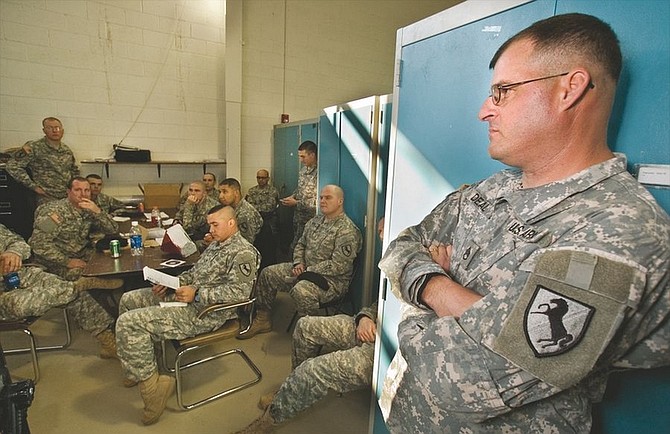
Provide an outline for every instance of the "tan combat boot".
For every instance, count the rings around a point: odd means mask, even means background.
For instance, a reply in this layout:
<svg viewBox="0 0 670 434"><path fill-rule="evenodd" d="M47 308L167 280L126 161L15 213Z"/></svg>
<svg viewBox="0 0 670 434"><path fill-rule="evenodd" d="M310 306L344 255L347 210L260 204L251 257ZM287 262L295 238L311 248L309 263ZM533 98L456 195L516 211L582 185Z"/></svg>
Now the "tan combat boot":
<svg viewBox="0 0 670 434"><path fill-rule="evenodd" d="M106 330L101 333L99 333L96 337L100 344L100 351L99 356L103 359L118 359L116 347L116 340L114 335L111 330Z"/></svg>
<svg viewBox="0 0 670 434"><path fill-rule="evenodd" d="M278 391L278 389L264 395L259 399L258 406L261 410L266 410L272 403L272 402Z"/></svg>
<svg viewBox="0 0 670 434"><path fill-rule="evenodd" d="M105 279L94 277L80 277L78 280L74 281L74 286L75 290L79 291L83 291L91 289L116 289L121 287L124 283L122 279Z"/></svg>
<svg viewBox="0 0 670 434"><path fill-rule="evenodd" d="M129 388L136 386L138 383L138 381L128 378L124 378L122 383L124 387Z"/></svg>
<svg viewBox="0 0 670 434"><path fill-rule="evenodd" d="M270 413L269 408L265 410L262 416L261 416L245 428L235 433L236 434L261 434L272 433L279 424L275 422Z"/></svg>
<svg viewBox="0 0 670 434"><path fill-rule="evenodd" d="M253 320L251 328L245 333L241 333L236 336L239 339L249 339L257 334L266 333L272 331L271 312L266 310L261 310L259 309L256 316Z"/></svg>
<svg viewBox="0 0 670 434"><path fill-rule="evenodd" d="M165 375L160 375L155 371L150 377L144 380L139 383L140 392L144 403L144 408L141 422L145 425L150 425L157 422L165 408L168 399L175 390L175 378Z"/></svg>

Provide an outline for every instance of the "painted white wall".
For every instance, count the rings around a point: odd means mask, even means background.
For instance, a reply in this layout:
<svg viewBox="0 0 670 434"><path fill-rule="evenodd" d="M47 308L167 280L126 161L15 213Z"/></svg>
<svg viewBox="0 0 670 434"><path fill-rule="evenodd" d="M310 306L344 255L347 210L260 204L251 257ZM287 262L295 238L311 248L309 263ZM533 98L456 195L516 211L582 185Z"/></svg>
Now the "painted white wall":
<svg viewBox="0 0 670 434"><path fill-rule="evenodd" d="M392 94L396 30L460 2L454 0L244 0L243 29L242 183L245 189L255 185L255 173L258 168L271 168L272 158L271 138L273 125L278 124L282 113L289 113L291 121L317 118L323 108L373 95Z"/></svg>
<svg viewBox="0 0 670 434"><path fill-rule="evenodd" d="M239 178L245 190L254 185L256 169L271 166L271 131L282 113L289 113L292 121L318 117L321 108L371 95L391 93L396 29L453 5L459 0L205 0L0 0L0 149L14 147L42 136L40 120L48 115L61 118L65 128L65 140L79 160L108 157L115 142L151 150L153 160L195 160L227 158L227 175ZM163 166L160 181L154 166L115 166L105 181L106 193L123 196L138 193L137 182L188 182L202 175L202 166ZM102 173L102 164L82 165L82 173ZM210 166L219 178L226 175L225 166Z"/></svg>

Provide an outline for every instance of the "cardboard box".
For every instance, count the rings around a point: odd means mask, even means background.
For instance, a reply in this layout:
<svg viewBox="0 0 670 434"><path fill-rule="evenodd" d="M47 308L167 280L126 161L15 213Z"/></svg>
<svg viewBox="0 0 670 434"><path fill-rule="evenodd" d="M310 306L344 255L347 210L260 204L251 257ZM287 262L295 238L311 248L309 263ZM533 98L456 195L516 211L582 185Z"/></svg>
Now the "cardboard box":
<svg viewBox="0 0 670 434"><path fill-rule="evenodd" d="M180 198L180 195L183 184L179 183L167 183L163 184L155 183L147 183L140 187L144 194L144 206L145 212L150 212L153 207L156 206L161 210L170 209L176 209Z"/></svg>

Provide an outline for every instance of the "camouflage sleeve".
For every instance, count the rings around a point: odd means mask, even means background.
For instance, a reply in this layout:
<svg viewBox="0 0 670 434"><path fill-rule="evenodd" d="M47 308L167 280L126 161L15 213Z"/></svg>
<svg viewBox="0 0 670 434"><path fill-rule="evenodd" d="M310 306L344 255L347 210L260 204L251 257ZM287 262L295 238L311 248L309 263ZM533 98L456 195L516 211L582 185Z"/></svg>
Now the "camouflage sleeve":
<svg viewBox="0 0 670 434"><path fill-rule="evenodd" d="M0 224L0 253L11 252L17 254L24 260L29 259L31 251L29 246L22 237L8 229L4 225Z"/></svg>
<svg viewBox="0 0 670 434"><path fill-rule="evenodd" d="M303 233L294 248L293 255L293 265L302 264L306 264L305 255L305 251L306 241L312 229L311 229L314 224L314 219L310 219L305 226Z"/></svg>
<svg viewBox="0 0 670 434"><path fill-rule="evenodd" d="M63 223L59 219L53 208L47 203L37 208L33 232L29 242L35 255L40 256L42 259L57 265L66 266L70 258L54 243L59 237L60 231L60 227Z"/></svg>
<svg viewBox="0 0 670 434"><path fill-rule="evenodd" d="M251 218L249 222L250 227L249 229L252 236L252 241L256 236L259 232L263 224L263 219L260 213L254 208L250 205L251 211L250 216Z"/></svg>
<svg viewBox="0 0 670 434"><path fill-rule="evenodd" d="M112 212L121 209L125 208L125 204L116 198L111 196L108 197L110 198L109 211Z"/></svg>
<svg viewBox="0 0 670 434"><path fill-rule="evenodd" d="M29 141L6 164L6 170L15 180L32 190L40 186L31 179L26 170L32 161L32 150Z"/></svg>
<svg viewBox="0 0 670 434"><path fill-rule="evenodd" d="M422 308L426 308L419 300L419 290L424 284L428 275L439 274L449 276L442 268L431 259L428 249L432 241L447 242L451 245L454 230L458 221L459 204L462 194L459 190L451 194L417 225L408 228L401 232L396 239L392 241L379 264L379 268L383 271L390 280L393 293L398 297Z"/></svg>
<svg viewBox="0 0 670 434"><path fill-rule="evenodd" d="M254 280L258 270L259 260L258 255L254 248L247 248L231 254L232 258L225 255L229 259L224 259L226 264L221 264L224 268L213 274L215 278L209 278L195 277L194 281L190 284L197 288L200 299L200 301L206 305L214 303L231 302L239 301L247 298L250 296Z"/></svg>
<svg viewBox="0 0 670 434"><path fill-rule="evenodd" d="M365 316L369 318L373 321L376 322L377 319L378 303L376 300L372 305L369 306L364 308L355 316L356 323L357 325L362 316Z"/></svg>
<svg viewBox="0 0 670 434"><path fill-rule="evenodd" d="M186 202L180 210L180 217L178 218L181 222L183 226L185 231L190 234L198 227L199 223L198 214L196 211L196 206L190 202Z"/></svg>
<svg viewBox="0 0 670 434"><path fill-rule="evenodd" d="M362 239L359 229L353 225L348 225L343 227L344 230L338 232L336 236L335 245L329 259L317 263L308 267L307 271L315 272L326 277L334 277L347 275L352 272L354 262L361 247Z"/></svg>
<svg viewBox="0 0 670 434"><path fill-rule="evenodd" d="M81 175L80 170L81 169L77 166L76 161L74 157L74 154L72 154L72 163L70 168L71 176L72 177L80 176Z"/></svg>
<svg viewBox="0 0 670 434"><path fill-rule="evenodd" d="M177 208L180 212L186 202L188 195L187 193L181 195L178 202L177 207Z"/></svg>
<svg viewBox="0 0 670 434"><path fill-rule="evenodd" d="M93 214L94 220L94 226L101 232L108 234L113 234L119 232L118 223L114 221L112 216L103 211L98 214Z"/></svg>

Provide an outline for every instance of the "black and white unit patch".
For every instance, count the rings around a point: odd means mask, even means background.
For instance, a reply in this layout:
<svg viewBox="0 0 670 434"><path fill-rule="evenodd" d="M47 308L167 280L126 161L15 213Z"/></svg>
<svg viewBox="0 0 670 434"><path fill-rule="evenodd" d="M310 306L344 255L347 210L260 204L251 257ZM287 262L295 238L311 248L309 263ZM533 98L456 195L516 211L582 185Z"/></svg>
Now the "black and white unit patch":
<svg viewBox="0 0 670 434"><path fill-rule="evenodd" d="M595 312L594 307L558 293L541 285L537 285L525 312L524 323L524 330L526 338L536 357L549 357L564 353L575 347L583 337Z"/></svg>
<svg viewBox="0 0 670 434"><path fill-rule="evenodd" d="M248 263L242 263L238 265L240 270L243 275L248 277L251 273L251 269L252 269L251 265Z"/></svg>

